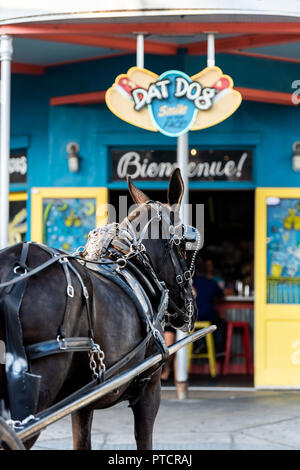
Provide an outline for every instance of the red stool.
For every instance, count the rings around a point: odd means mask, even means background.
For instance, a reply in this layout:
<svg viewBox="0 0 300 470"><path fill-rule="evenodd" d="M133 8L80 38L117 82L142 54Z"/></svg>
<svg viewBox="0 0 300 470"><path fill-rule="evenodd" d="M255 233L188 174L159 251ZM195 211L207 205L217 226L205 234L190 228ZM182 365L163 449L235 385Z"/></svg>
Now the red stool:
<svg viewBox="0 0 300 470"><path fill-rule="evenodd" d="M246 371L250 375L253 371L253 361L251 348L250 335L249 324L246 322L235 321L227 322L227 332L226 339L225 356L223 370L223 375L229 374L230 366L230 357L243 356L245 361ZM234 329L242 330L242 338L243 354L231 354L232 342Z"/></svg>

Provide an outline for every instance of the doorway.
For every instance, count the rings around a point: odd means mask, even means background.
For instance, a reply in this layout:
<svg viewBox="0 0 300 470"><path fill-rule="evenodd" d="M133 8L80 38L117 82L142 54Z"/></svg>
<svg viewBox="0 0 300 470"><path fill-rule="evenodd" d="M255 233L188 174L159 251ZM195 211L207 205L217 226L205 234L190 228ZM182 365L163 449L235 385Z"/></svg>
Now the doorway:
<svg viewBox="0 0 300 470"><path fill-rule="evenodd" d="M226 326L227 322L236 321L242 321L247 322L249 326L251 346L253 356L254 303L254 190L190 190L189 201L193 208L192 215L192 225L197 220L195 212L198 204L204 204L204 244L199 253L199 259L205 262L209 260L213 270L211 274L223 292L223 299L216 303L216 307ZM239 355L243 352L241 335L234 333L232 345L229 374L222 375L225 351L216 352L217 366L217 377L211 378L207 359L193 359L189 375L189 381L192 386L219 386L252 387L254 382L253 377L253 370L249 375L244 366L244 358ZM110 190L109 201L116 208L117 220L119 220L119 196L128 196L128 190ZM144 190L150 199L166 202L166 190ZM132 204L130 195L127 199L128 207ZM167 385L173 385L171 376ZM223 337L226 338L226 330Z"/></svg>

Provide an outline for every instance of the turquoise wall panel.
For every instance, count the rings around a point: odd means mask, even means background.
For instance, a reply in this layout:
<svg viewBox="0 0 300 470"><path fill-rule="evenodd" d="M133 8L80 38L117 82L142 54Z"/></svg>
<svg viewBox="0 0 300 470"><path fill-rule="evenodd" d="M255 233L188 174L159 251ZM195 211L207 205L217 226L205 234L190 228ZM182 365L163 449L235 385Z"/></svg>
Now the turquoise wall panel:
<svg viewBox="0 0 300 470"><path fill-rule="evenodd" d="M166 145L176 149L176 139L163 136L136 128L120 120L111 113L104 104L89 106L75 106L49 107L50 97L108 89L119 73L125 72L135 64L135 54L101 60L84 62L56 67L50 67L43 76L12 75L12 133L13 137L26 136L29 142L28 155L28 187L37 186L105 186L110 183L110 171L109 146L136 147L150 140L152 146ZM243 140L245 147L252 145L255 149L254 176L254 184L258 186L300 186L300 173L295 173L292 169L292 143L300 139L299 128L299 107L285 106L244 101L236 113L225 121L210 129L190 133L190 143L204 148L221 147L234 148ZM291 84L299 75L300 65L225 54L216 56L216 62L224 71L232 76L236 85L240 86L288 92L292 92ZM145 67L159 74L169 69L180 69L191 75L206 67L206 56L188 56L181 52L178 56L162 57L145 55ZM80 146L80 172L72 175L68 169L66 147L69 141L77 141ZM223 187L225 183L202 183L192 182L191 187L208 188ZM226 183L225 187L239 187L234 184Z"/></svg>

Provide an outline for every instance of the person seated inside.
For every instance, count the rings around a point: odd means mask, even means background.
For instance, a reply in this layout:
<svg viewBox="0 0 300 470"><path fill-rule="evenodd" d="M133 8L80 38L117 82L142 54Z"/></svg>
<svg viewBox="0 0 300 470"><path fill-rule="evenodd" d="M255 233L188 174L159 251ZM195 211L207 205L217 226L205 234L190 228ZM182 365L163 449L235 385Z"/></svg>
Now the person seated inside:
<svg viewBox="0 0 300 470"><path fill-rule="evenodd" d="M197 321L208 321L217 326L217 330L213 333L216 353L222 353L225 349L225 323L219 314L215 306L215 300L223 298L223 291L220 287L214 275L214 266L212 260L207 258L205 262L199 258L196 264L196 272L193 281L193 286L197 294L196 299L198 314Z"/></svg>

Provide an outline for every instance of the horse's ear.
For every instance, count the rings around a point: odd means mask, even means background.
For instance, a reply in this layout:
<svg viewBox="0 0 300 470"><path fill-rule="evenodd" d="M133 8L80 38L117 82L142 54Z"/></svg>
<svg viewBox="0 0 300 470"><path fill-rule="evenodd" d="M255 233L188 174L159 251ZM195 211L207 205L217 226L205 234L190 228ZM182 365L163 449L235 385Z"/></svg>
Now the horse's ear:
<svg viewBox="0 0 300 470"><path fill-rule="evenodd" d="M130 176L127 176L127 180L128 188L133 200L136 204L141 204L146 202L149 201L149 198L139 189L134 185Z"/></svg>
<svg viewBox="0 0 300 470"><path fill-rule="evenodd" d="M180 205L183 196L184 190L184 186L180 170L179 168L176 168L172 173L170 177L167 199L170 206L176 205Z"/></svg>

